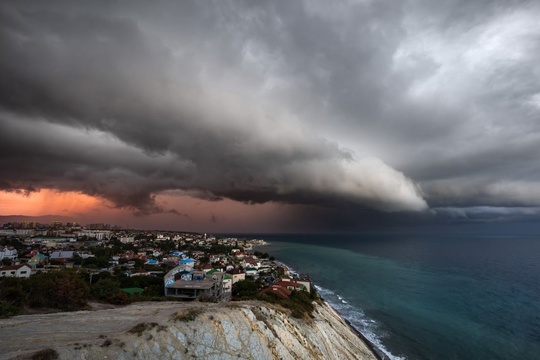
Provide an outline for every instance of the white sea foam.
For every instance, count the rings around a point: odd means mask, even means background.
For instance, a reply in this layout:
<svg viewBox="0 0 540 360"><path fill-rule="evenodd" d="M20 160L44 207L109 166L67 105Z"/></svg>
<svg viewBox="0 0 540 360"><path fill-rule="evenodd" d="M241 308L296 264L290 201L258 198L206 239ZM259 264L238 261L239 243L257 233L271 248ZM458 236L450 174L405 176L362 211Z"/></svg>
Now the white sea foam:
<svg viewBox="0 0 540 360"><path fill-rule="evenodd" d="M367 317L362 310L348 304L346 300L341 296L333 292L332 290L324 288L314 284L314 286L318 292L328 304L344 318L349 321L351 325L375 346L380 352L386 356L384 359L395 360L406 360L406 357L401 357L391 354L389 350L382 344L381 339L386 336L380 329L376 321ZM295 269L280 261L275 262L286 268L292 273L296 273Z"/></svg>
<svg viewBox="0 0 540 360"><path fill-rule="evenodd" d="M381 340L385 335L380 329L376 321L367 317L362 310L350 305L341 296L336 294L331 290L315 285L314 285L319 293L329 305L348 321L358 331L376 347L381 353L385 355L387 359L394 360L406 360L406 357L401 357L391 354L382 343Z"/></svg>

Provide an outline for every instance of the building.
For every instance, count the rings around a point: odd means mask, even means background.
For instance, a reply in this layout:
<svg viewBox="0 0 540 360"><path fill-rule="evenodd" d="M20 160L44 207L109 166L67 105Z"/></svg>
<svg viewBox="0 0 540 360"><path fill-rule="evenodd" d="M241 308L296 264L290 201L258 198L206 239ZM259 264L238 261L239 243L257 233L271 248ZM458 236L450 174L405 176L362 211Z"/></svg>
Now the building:
<svg viewBox="0 0 540 360"><path fill-rule="evenodd" d="M17 251L14 247L10 246L2 247L0 245L0 260L7 259L13 260L17 258L18 254L17 255Z"/></svg>
<svg viewBox="0 0 540 360"><path fill-rule="evenodd" d="M258 269L260 266L260 264L255 258L251 257L245 257L242 261L242 266L246 268L248 267L252 267Z"/></svg>
<svg viewBox="0 0 540 360"><path fill-rule="evenodd" d="M124 236L119 238L120 242L125 244L129 243L133 243L135 240L134 236Z"/></svg>
<svg viewBox="0 0 540 360"><path fill-rule="evenodd" d="M226 273L224 273L223 278L223 299L225 300L229 300L232 296L232 286L233 282L232 276ZM219 273L220 271L214 269L208 272L207 271L207 275L212 275L215 273Z"/></svg>
<svg viewBox="0 0 540 360"><path fill-rule="evenodd" d="M31 267L26 264L22 264L18 265L6 266L0 268L0 277L11 277L26 278L30 277L32 271Z"/></svg>
<svg viewBox="0 0 540 360"><path fill-rule="evenodd" d="M305 286L307 292L311 292L311 286L312 288L311 280L307 274L301 274L299 275L294 277L294 280L299 283Z"/></svg>
<svg viewBox="0 0 540 360"><path fill-rule="evenodd" d="M272 293L281 298L286 299L291 295L292 291L284 287L277 285L273 285L271 286L266 288L262 290L261 289L261 293Z"/></svg>
<svg viewBox="0 0 540 360"><path fill-rule="evenodd" d="M293 291L298 290L308 291L306 286L302 283L285 276L277 280L275 284L286 288Z"/></svg>
<svg viewBox="0 0 540 360"><path fill-rule="evenodd" d="M74 253L73 251L54 251L50 256L49 260L50 259L52 261L56 261L65 262L69 261L73 259Z"/></svg>
<svg viewBox="0 0 540 360"><path fill-rule="evenodd" d="M232 277L233 281L232 283L234 284L239 281L244 280L245 280L245 276L246 274L241 270L237 268L233 268L233 269L227 271L227 275L228 274Z"/></svg>
<svg viewBox="0 0 540 360"><path fill-rule="evenodd" d="M202 297L211 298L219 301L225 299L224 282L224 273L220 272L215 272L211 274L207 274L203 271L195 271L182 265L180 265L168 272L164 277L165 295L185 300L194 300Z"/></svg>
<svg viewBox="0 0 540 360"><path fill-rule="evenodd" d="M187 258L179 261L179 266L181 266L185 268L193 268L195 264L195 261L193 259Z"/></svg>
<svg viewBox="0 0 540 360"><path fill-rule="evenodd" d="M249 267L245 269L245 275L250 276L256 276L258 274L257 269L258 268L253 267Z"/></svg>

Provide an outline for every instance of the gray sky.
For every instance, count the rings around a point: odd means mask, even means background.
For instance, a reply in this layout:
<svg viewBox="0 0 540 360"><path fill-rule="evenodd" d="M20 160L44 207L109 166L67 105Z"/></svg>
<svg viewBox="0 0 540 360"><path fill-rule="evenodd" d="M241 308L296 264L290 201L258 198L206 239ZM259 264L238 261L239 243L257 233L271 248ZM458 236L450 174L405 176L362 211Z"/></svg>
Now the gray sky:
<svg viewBox="0 0 540 360"><path fill-rule="evenodd" d="M207 201L226 199L249 204L284 204L294 206L297 219L325 218L334 229L375 217L380 222L453 220L494 221L538 218L540 206L540 7L539 1L433 0L379 1L180 1L64 1L4 1L0 3L0 190L31 192L40 189L73 191L105 199L114 207L142 215L177 211L156 197L174 194Z"/></svg>

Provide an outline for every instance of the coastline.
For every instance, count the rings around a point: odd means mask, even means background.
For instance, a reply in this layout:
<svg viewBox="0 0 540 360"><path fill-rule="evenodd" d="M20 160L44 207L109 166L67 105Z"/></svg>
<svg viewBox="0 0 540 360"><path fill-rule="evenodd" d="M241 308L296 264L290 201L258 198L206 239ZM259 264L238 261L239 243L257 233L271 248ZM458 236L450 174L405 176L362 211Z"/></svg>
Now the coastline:
<svg viewBox="0 0 540 360"><path fill-rule="evenodd" d="M352 325L350 321L342 317L342 318L352 331L356 333L358 337L362 340L371 351L375 357L379 360L386 360L388 359L386 355L370 341L358 330Z"/></svg>
<svg viewBox="0 0 540 360"><path fill-rule="evenodd" d="M366 346L371 352L378 360L385 360L389 359L385 353L380 349L364 335L347 319L337 310L328 302L321 297L321 299L325 305L335 313L357 336ZM290 266L279 260L275 259L274 262L286 268L288 271L296 273ZM315 286L314 282L313 284L314 288Z"/></svg>
<svg viewBox="0 0 540 360"><path fill-rule="evenodd" d="M357 336L366 346L378 360L388 360L387 356L368 339L357 329L353 326L351 322L348 320L334 308L325 300L321 298L326 306L334 312Z"/></svg>

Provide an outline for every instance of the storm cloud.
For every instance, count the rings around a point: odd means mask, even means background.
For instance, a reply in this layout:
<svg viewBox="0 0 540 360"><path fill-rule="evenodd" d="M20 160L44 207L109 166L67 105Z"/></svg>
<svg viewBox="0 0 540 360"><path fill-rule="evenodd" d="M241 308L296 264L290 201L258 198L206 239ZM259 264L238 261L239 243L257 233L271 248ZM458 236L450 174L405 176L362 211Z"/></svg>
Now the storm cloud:
<svg viewBox="0 0 540 360"><path fill-rule="evenodd" d="M158 194L172 190L209 200L226 198L249 203L275 202L354 211L369 209L386 212L421 211L429 207L448 208L444 215L459 207L534 207L540 205L540 84L540 6L528 1L408 1L398 2L384 0L348 2L307 1L254 3L237 1L195 2L72 2L7 1L0 4L0 167L0 189L12 191L33 191L43 188L80 192L106 199L114 206L144 214L171 211L155 201Z"/></svg>

